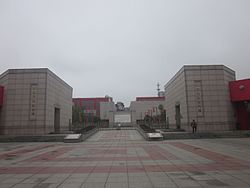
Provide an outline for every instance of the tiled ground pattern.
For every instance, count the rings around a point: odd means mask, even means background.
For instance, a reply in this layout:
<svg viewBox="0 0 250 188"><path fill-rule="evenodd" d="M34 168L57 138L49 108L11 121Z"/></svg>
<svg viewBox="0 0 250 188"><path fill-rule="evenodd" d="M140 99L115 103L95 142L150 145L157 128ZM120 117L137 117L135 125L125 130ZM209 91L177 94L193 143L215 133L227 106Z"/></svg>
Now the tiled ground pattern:
<svg viewBox="0 0 250 188"><path fill-rule="evenodd" d="M134 130L116 130L114 131L100 131L83 143L68 144L60 143L16 143L1 144L0 161L0 187L26 187L36 187L40 188L61 187L134 187L204 187L250 187L250 139L232 139L210 140L195 140L161 141L151 142L143 141L142 137Z"/></svg>

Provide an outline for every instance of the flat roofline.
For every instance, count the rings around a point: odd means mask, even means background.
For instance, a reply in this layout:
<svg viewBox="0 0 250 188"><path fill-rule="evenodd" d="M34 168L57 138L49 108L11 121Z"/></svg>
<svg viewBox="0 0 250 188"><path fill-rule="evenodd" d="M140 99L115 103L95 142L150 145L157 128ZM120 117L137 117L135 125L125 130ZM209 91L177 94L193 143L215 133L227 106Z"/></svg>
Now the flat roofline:
<svg viewBox="0 0 250 188"><path fill-rule="evenodd" d="M13 69L9 69L7 70L11 73L16 72L30 72L35 71L40 72L38 71L43 72L45 72L50 69L46 68L47 67L41 67L39 68L21 68Z"/></svg>
<svg viewBox="0 0 250 188"><path fill-rule="evenodd" d="M229 82L230 98L233 103L234 102L249 101L250 99L250 79L242 79L240 80L231 81Z"/></svg>
<svg viewBox="0 0 250 188"><path fill-rule="evenodd" d="M101 97L95 97L91 98L93 97L89 97L87 98L72 98L72 100L86 100L84 101L93 100L110 100L110 98L113 103L113 99L110 97L111 98Z"/></svg>
<svg viewBox="0 0 250 188"><path fill-rule="evenodd" d="M136 97L136 101L140 101L149 100L165 100L165 97Z"/></svg>
<svg viewBox="0 0 250 188"><path fill-rule="evenodd" d="M73 88L58 76L52 71L50 69L46 68L19 68L15 69L9 69L4 72L0 75L0 78L6 76L8 74L16 74L31 73L50 73L54 76L59 80L69 87L69 88L73 89Z"/></svg>
<svg viewBox="0 0 250 188"><path fill-rule="evenodd" d="M250 81L250 78L245 78L247 79L242 79L238 80L230 81L230 83L233 83L245 81Z"/></svg>
<svg viewBox="0 0 250 188"><path fill-rule="evenodd" d="M176 79L179 75L185 71L188 71L193 70L191 71L200 70L218 70L222 69L230 73L235 74L235 71L226 66L222 64L210 64L208 65L186 65L182 66L182 68L175 74L174 75L164 86L164 88L165 88Z"/></svg>

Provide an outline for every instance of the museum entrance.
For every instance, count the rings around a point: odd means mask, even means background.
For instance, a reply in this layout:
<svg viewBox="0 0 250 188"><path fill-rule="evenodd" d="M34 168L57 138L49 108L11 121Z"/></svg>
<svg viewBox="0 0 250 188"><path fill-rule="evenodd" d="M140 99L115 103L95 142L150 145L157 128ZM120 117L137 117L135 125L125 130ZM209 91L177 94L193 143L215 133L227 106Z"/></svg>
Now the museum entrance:
<svg viewBox="0 0 250 188"><path fill-rule="evenodd" d="M2 86L0 86L0 134L3 134L4 133L4 129L2 121L3 121L2 118L2 109L3 103L4 91L4 87Z"/></svg>
<svg viewBox="0 0 250 188"><path fill-rule="evenodd" d="M236 120L236 129L243 130L250 130L250 79L245 79L243 80L239 80L230 82L229 85L231 102L232 102L234 107Z"/></svg>
<svg viewBox="0 0 250 188"><path fill-rule="evenodd" d="M237 122L237 126L236 128L240 130L250 130L250 101L247 101L243 102L238 102L234 105L235 107Z"/></svg>
<svg viewBox="0 0 250 188"><path fill-rule="evenodd" d="M181 127L181 117L180 108L180 104L179 104L175 106L175 113L176 125L176 129L180 129Z"/></svg>
<svg viewBox="0 0 250 188"><path fill-rule="evenodd" d="M60 133L60 109L59 108L55 108L54 113L54 132L56 133Z"/></svg>

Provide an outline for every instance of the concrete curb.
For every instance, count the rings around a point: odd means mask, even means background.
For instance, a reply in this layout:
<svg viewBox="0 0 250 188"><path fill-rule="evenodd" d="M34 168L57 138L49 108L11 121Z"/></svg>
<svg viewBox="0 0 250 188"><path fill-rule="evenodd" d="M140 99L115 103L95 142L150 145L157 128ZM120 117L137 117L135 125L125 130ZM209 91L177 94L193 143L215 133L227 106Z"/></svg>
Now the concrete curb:
<svg viewBox="0 0 250 188"><path fill-rule="evenodd" d="M64 138L67 135L65 134L55 134L51 135L45 135L31 136L27 135L21 136L11 136L13 135L8 136L2 135L4 136L0 136L0 142L63 142Z"/></svg>
<svg viewBox="0 0 250 188"><path fill-rule="evenodd" d="M193 133L195 134L188 132L184 132L166 133L162 133L164 138L164 140L184 139L205 139L222 138L245 138L250 137L250 131L226 131L224 132L218 132L214 133L208 132L203 132Z"/></svg>
<svg viewBox="0 0 250 188"><path fill-rule="evenodd" d="M49 135L41 135L33 136L27 135L19 136L9 135L11 136L5 135L1 135L0 138L0 142L4 143L11 142L64 142L64 139L67 134L53 134ZM82 134L80 142L84 141L85 140L89 137L96 133L98 130L96 129L94 129L84 134Z"/></svg>
<svg viewBox="0 0 250 188"><path fill-rule="evenodd" d="M136 128L136 129L141 135L144 139L148 141L149 139L148 140L148 136L139 126L137 127Z"/></svg>
<svg viewBox="0 0 250 188"><path fill-rule="evenodd" d="M98 132L98 129L96 128L92 130L86 133L87 134L82 134L82 137L81 141L84 141L91 136L97 132Z"/></svg>

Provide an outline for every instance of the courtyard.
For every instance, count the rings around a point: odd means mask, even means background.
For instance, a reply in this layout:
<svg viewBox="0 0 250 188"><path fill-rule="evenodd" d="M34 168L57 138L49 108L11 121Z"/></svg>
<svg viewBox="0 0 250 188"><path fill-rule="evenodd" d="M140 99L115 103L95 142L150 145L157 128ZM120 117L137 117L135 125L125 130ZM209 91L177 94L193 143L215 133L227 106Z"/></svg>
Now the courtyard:
<svg viewBox="0 0 250 188"><path fill-rule="evenodd" d="M110 130L108 131L99 131L87 140L81 143L66 143L54 142L32 143L0 143L0 187L3 188L11 187L16 188L49 188L60 187L75 188L79 187L90 188L100 187L115 188L121 187L128 188L134 188L167 187L171 188L188 187L250 187L250 138L212 139L176 140L166 141L145 141L136 130Z"/></svg>

